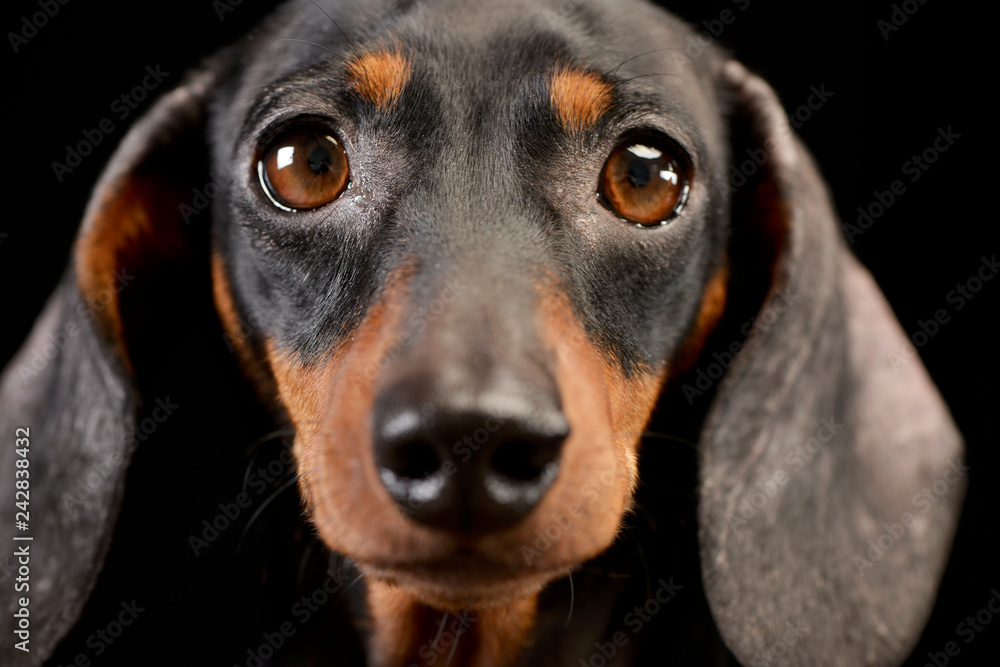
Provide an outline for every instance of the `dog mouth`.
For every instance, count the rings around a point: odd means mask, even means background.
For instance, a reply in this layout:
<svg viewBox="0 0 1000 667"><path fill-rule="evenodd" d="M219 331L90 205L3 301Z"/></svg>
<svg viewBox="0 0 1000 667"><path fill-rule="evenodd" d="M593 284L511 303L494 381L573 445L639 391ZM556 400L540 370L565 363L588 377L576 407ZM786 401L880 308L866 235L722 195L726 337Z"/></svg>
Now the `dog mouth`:
<svg viewBox="0 0 1000 667"><path fill-rule="evenodd" d="M533 567L504 561L466 549L460 549L446 556L431 560L415 561L394 560L358 562L360 569L370 578L399 587L430 606L441 609L483 609L505 605L538 592L548 583L571 572L576 564Z"/></svg>

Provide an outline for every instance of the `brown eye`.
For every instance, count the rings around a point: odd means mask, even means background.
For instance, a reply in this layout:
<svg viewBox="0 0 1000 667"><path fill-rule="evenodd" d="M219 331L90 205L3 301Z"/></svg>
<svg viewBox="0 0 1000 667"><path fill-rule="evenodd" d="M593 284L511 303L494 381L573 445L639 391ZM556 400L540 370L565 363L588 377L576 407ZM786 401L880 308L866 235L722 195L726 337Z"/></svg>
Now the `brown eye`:
<svg viewBox="0 0 1000 667"><path fill-rule="evenodd" d="M347 185L349 171L346 156L341 146L329 130L321 126L301 126L285 131L269 144L258 163L258 172L263 189L273 203L288 210L311 209L324 205L339 196Z"/></svg>
<svg viewBox="0 0 1000 667"><path fill-rule="evenodd" d="M684 202L688 187L686 172L673 147L662 139L651 138L630 141L618 147L609 158L601 175L601 194L607 205L622 218L642 226L655 226L666 222L676 214Z"/></svg>

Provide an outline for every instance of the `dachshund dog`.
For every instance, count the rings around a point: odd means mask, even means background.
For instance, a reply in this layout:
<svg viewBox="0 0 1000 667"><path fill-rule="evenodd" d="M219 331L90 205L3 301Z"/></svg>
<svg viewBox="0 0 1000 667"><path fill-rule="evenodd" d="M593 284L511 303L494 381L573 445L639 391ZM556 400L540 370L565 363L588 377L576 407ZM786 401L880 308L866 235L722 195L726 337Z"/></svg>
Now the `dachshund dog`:
<svg viewBox="0 0 1000 667"><path fill-rule="evenodd" d="M846 249L822 179L768 85L714 46L690 52L691 30L664 10L635 0L503 1L291 1L249 36L206 62L132 127L98 182L77 238L71 266L1 381L0 495L30 515L30 531L2 521L2 540L17 556L2 597L3 664L495 666L524 665L893 665L906 660L928 618L951 544L964 487L963 444L945 405L918 361L893 369L884 360L906 340L873 280Z"/></svg>

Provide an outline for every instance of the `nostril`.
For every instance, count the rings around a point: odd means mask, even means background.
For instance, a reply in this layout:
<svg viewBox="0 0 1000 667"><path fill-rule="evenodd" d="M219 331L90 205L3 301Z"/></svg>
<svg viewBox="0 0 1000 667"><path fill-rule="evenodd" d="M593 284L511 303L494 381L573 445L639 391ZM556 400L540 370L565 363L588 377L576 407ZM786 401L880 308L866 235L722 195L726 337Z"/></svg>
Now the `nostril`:
<svg viewBox="0 0 1000 667"><path fill-rule="evenodd" d="M499 526L519 520L536 506L558 476L561 445L566 434L566 429L559 429L559 434L551 437L538 436L534 438L514 437L499 444L490 459L483 481L483 490L490 501L486 506L491 507L492 520Z"/></svg>
<svg viewBox="0 0 1000 667"><path fill-rule="evenodd" d="M440 469L442 462L434 446L426 441L414 441L401 444L390 451L383 462L383 466L391 470L396 476L416 480L428 477Z"/></svg>
<svg viewBox="0 0 1000 667"><path fill-rule="evenodd" d="M443 462L433 444L425 440L417 439L395 443L382 448L376 459L379 477L384 486L397 503L411 511L418 510L423 504L437 502L444 493L447 480L441 469Z"/></svg>
<svg viewBox="0 0 1000 667"><path fill-rule="evenodd" d="M531 442L520 440L514 440L502 444L494 453L491 465L493 471L511 480L521 482L529 482L540 478L548 467L553 465L558 452L553 452L548 448Z"/></svg>
<svg viewBox="0 0 1000 667"><path fill-rule="evenodd" d="M382 468L379 472L380 479L392 497L399 503L413 510L418 510L422 504L432 502L440 498L444 490L446 482L444 474L439 472L433 473L423 478L416 479L397 476L393 471L387 468Z"/></svg>

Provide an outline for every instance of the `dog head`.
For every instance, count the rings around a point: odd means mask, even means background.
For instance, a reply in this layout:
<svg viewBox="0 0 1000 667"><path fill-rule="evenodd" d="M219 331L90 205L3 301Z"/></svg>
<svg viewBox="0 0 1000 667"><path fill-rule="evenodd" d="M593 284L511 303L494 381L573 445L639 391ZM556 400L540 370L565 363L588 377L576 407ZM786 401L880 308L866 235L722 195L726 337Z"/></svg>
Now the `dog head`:
<svg viewBox="0 0 1000 667"><path fill-rule="evenodd" d="M637 481L637 442L666 378L702 343L722 311L727 280L729 150L715 58L685 63L682 72L659 44L677 43L685 33L650 6L635 5L628 20L608 23L610 8L582 6L567 15L538 6L525 13L502 4L471 8L416 6L405 12L370 6L338 9L335 17L294 6L214 99L212 172L221 176L213 206L211 269L215 304L249 374L256 374L295 426L301 488L317 528L329 546L352 556L371 576L391 582L432 605L461 608L503 605L526 596L607 548L615 536ZM118 212L93 214L77 248L82 285L105 283L110 268L137 262L106 257L122 240ZM555 546L526 566L521 550L550 517L572 511L573 524ZM608 50L642 22L655 26L625 49ZM129 322L107 322L121 330L126 358L131 359Z"/></svg>
<svg viewBox="0 0 1000 667"><path fill-rule="evenodd" d="M261 399L294 427L301 494L317 531L329 548L350 556L367 575L377 658L386 665L405 660L414 640L405 631L420 608L515 612L493 649L513 659L529 632L537 592L611 546L633 503L642 431L664 393L677 390L724 317L758 316L720 349L726 362L702 428L699 520L706 591L726 643L748 664L779 637L793 618L815 633L795 648L800 663L836 653L867 664L905 655L929 612L960 494L925 516L876 568L856 563L883 521L897 521L921 486L943 474L961 447L946 412L919 364L894 377L874 362L902 337L873 285L842 248L821 181L767 85L714 48L691 58L683 49L689 30L667 14L643 3L339 3L335 8L293 1L245 43L225 51L162 100L130 132L97 189L76 245L75 280L84 301L93 301L122 270L138 274L136 286L112 296L94 323L110 360L141 394L173 316L200 275L209 281L218 318ZM526 559L523 548L555 521L561 530L551 547Z"/></svg>

